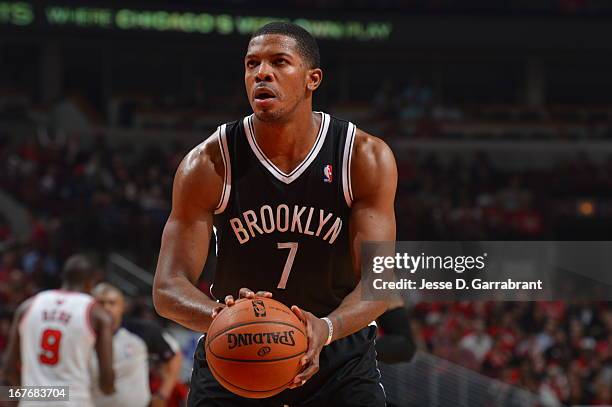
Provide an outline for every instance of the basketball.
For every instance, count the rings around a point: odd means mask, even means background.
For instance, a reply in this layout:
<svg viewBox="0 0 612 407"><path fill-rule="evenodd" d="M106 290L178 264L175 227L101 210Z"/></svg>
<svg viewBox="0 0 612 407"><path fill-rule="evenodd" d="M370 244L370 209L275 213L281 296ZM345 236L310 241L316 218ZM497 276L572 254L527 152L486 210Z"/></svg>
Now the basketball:
<svg viewBox="0 0 612 407"><path fill-rule="evenodd" d="M213 321L208 331L205 344L206 356L211 371L219 383L232 392L246 398L263 398L273 396L287 388L301 368L299 363L300 359L307 349L306 327L288 307L277 301L264 297L252 299L239 299L233 306L223 309Z"/></svg>

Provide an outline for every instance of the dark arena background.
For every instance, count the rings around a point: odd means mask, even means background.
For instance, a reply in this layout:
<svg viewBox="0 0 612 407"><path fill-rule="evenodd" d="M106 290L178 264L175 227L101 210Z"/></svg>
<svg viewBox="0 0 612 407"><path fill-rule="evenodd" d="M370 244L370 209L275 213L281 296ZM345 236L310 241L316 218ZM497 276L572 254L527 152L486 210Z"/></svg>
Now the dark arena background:
<svg viewBox="0 0 612 407"><path fill-rule="evenodd" d="M386 140L398 160L399 182L396 206L399 240L610 240L612 225L612 2L605 0L337 0L121 2L87 1L0 1L0 354L5 349L13 312L22 301L41 290L57 287L63 261L74 252L85 252L97 261L99 277L120 287L129 299L131 317L157 321L180 345L184 357L181 378L168 405L183 406L195 347L199 335L157 317L151 303L151 287L163 226L169 214L173 176L182 157L223 123L250 113L243 82L243 59L249 35L266 22L281 19L301 24L319 40L325 81L314 97L314 108L354 122L361 128ZM612 405L612 309L608 302L566 300L544 302L431 302L407 304L410 316L404 323L410 328L417 351L411 362L379 363L389 403L395 406L543 406ZM200 286L207 293L210 270L205 270Z"/></svg>

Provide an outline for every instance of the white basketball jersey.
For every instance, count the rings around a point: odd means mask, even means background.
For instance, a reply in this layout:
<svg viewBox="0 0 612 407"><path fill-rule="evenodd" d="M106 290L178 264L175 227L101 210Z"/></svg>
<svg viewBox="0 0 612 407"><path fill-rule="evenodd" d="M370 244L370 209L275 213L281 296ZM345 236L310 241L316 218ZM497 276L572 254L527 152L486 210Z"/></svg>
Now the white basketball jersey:
<svg viewBox="0 0 612 407"><path fill-rule="evenodd" d="M90 295L60 290L49 290L36 295L21 321L19 327L22 365L21 382L22 386L69 386L69 403L53 402L54 407L82 406L87 407L93 406L92 395L91 361L95 354L95 333L90 323L89 312L95 300ZM45 404L38 402L21 402L19 406L31 406Z"/></svg>

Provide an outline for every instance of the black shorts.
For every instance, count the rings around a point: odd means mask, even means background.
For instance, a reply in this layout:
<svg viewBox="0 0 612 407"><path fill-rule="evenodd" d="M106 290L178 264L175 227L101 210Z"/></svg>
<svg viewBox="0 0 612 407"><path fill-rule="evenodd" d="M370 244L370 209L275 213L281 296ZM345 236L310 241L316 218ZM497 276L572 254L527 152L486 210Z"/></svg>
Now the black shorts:
<svg viewBox="0 0 612 407"><path fill-rule="evenodd" d="M286 406L315 407L331 406L336 407L385 407L385 393L380 381L380 373L377 366L374 342L376 335L376 326L369 326L349 336L338 340L323 348L320 357L320 370L305 385L295 389L288 389L273 397L262 399L249 399L238 396L223 388L212 375L206 361L204 347L204 337L200 339L195 352L193 370L187 407L281 407Z"/></svg>

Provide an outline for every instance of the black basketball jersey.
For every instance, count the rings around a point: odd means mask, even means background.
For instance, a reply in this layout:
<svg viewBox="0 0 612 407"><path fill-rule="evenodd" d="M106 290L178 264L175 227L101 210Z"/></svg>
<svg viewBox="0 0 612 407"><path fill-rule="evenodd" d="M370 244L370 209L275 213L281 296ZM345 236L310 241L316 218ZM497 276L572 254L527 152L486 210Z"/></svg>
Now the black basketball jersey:
<svg viewBox="0 0 612 407"><path fill-rule="evenodd" d="M348 226L352 196L349 167L356 128L353 124L321 112L321 124L315 143L306 158L288 174L281 171L268 159L258 145L254 136L253 116L220 126L216 132L226 168L224 186L220 202L215 212L214 220L217 243L217 263L211 293L221 301L228 293L236 297L241 287L272 292L274 298L289 306L297 305L319 316L325 316L335 309L346 295L352 291L358 282L353 270L348 235Z"/></svg>

